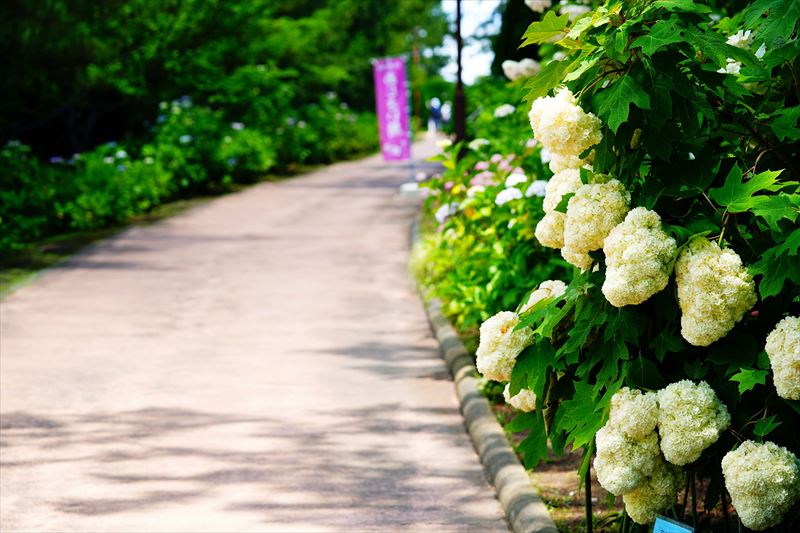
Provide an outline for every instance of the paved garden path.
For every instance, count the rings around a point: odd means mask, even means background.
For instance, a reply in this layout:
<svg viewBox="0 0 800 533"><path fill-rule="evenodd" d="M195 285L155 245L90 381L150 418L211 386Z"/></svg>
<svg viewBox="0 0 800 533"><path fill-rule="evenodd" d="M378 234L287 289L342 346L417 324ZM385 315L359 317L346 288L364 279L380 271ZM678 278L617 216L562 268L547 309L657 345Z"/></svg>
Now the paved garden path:
<svg viewBox="0 0 800 533"><path fill-rule="evenodd" d="M463 428L453 390L406 271L408 236L417 201L399 195L398 186L409 178L407 167L386 165L376 156L364 160L334 165L304 177L262 185L211 202L153 226L132 228L86 251L9 296L0 306L0 529L4 531L125 531L506 531L501 512ZM419 158L434 152L430 142L416 145Z"/></svg>

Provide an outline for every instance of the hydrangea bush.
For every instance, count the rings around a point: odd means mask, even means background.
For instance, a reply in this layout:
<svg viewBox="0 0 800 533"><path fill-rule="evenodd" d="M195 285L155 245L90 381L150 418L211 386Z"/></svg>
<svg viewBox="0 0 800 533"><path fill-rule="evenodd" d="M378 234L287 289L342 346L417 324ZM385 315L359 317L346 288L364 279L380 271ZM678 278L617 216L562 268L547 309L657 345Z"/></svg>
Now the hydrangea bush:
<svg viewBox="0 0 800 533"><path fill-rule="evenodd" d="M719 1L702 4L687 0L610 0L585 13L548 11L526 31L523 44L555 45L563 55L558 59L542 57L541 70L526 81L530 125L538 146L527 155L543 162L535 179L551 176L540 211L521 206L519 219L535 236L518 248L542 246L550 264L575 266L562 280L566 288L528 305L527 296L539 283L523 286L528 292L499 312L516 310L514 331L524 332L525 349L493 353L497 333L481 337L479 351L486 360L514 360L506 395L511 399L525 389L537 398L534 411L519 414L513 425L529 432L518 448L527 466L533 467L553 452L583 448L582 478L593 463L601 484L623 499L628 516L638 524L650 524L658 513L689 520L678 507L680 493L692 493L692 510L696 489L703 485L702 513L690 519L705 529L732 505L745 526L756 530L798 523L797 457L800 453L800 352L800 256L800 192L800 100L798 23L800 3L781 0L762 0L748 4ZM471 269L493 268L474 262Z"/></svg>

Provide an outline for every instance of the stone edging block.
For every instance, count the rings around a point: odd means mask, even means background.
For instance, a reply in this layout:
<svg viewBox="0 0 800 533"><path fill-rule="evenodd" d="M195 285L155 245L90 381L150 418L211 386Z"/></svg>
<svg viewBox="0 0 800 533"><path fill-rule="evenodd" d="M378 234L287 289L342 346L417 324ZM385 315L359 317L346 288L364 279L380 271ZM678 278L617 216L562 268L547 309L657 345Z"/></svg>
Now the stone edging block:
<svg viewBox="0 0 800 533"><path fill-rule="evenodd" d="M487 475L494 486L510 526L515 533L558 533L557 529L545 505L534 488L526 472L509 443L487 400L478 389L477 371L469 354L449 321L441 312L441 304L433 299L425 305L431 326L456 387L457 394L467 430Z"/></svg>

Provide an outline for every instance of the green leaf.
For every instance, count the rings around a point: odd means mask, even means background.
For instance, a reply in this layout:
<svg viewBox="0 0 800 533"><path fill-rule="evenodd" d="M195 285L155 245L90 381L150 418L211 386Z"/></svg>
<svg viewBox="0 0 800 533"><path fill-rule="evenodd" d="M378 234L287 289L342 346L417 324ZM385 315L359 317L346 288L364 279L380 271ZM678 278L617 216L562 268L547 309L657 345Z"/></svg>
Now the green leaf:
<svg viewBox="0 0 800 533"><path fill-rule="evenodd" d="M698 26L685 27L685 35L686 39L703 53L706 57L711 58L718 67L725 67L728 57L737 60L748 66L758 66L757 61L752 53L746 50L727 44L725 37L714 31L702 29Z"/></svg>
<svg viewBox="0 0 800 533"><path fill-rule="evenodd" d="M563 36L564 30L569 22L569 16L566 12L563 15L557 16L554 9L546 12L542 20L534 22L530 25L523 36L523 41L520 48L533 44L543 43L555 37Z"/></svg>
<svg viewBox="0 0 800 533"><path fill-rule="evenodd" d="M795 0L761 0L752 3L745 12L745 27L749 29L755 29L754 37L755 41L764 41L766 46L771 49L777 48L789 40L800 18L800 3ZM766 18L762 17L766 12Z"/></svg>
<svg viewBox="0 0 800 533"><path fill-rule="evenodd" d="M757 205L752 208L753 213L764 219L771 228L776 231L780 230L778 222L785 219L793 222L797 219L800 209L792 200L789 195L784 194L766 197L756 197L762 199Z"/></svg>
<svg viewBox="0 0 800 533"><path fill-rule="evenodd" d="M575 391L572 398L561 403L557 415L558 419L557 426L567 432L572 443L572 449L582 447L592 442L596 433L604 423L606 417L597 415L605 408L605 404L598 402L591 384L582 381L575 384Z"/></svg>
<svg viewBox="0 0 800 533"><path fill-rule="evenodd" d="M555 354L552 346L549 342L541 341L527 348L518 358L512 371L510 389L509 391L512 396L517 394L523 388L531 390L539 398L543 397L545 381L548 367L552 366Z"/></svg>
<svg viewBox="0 0 800 533"><path fill-rule="evenodd" d="M771 415L770 417L759 420L755 425L753 431L754 435L758 436L763 438L779 426L782 422L776 420L777 415Z"/></svg>
<svg viewBox="0 0 800 533"><path fill-rule="evenodd" d="M633 104L642 109L650 109L650 97L642 88L640 84L630 75L624 75L610 86L596 95L599 104L598 113L606 122L611 130L616 133L620 125L627 120L629 113L629 105Z"/></svg>
<svg viewBox="0 0 800 533"><path fill-rule="evenodd" d="M773 191L780 188L784 185L774 186L781 171L766 171L753 176L747 181L742 181L742 173L737 163L732 167L722 187L709 190L709 196L720 205L725 207L732 212L744 212L756 206L760 201L753 198L756 193L763 191Z"/></svg>
<svg viewBox="0 0 800 533"><path fill-rule="evenodd" d="M670 352L679 352L685 347L685 343L682 338L667 330L665 328L659 332L658 336L651 341L650 346L654 351L659 361L663 361L666 354Z"/></svg>
<svg viewBox="0 0 800 533"><path fill-rule="evenodd" d="M699 13L709 13L711 10L708 6L694 3L693 0L659 0L651 4L655 8L664 8L673 11L679 11Z"/></svg>
<svg viewBox="0 0 800 533"><path fill-rule="evenodd" d="M797 267L798 261L796 257L800 246L800 229L796 229L788 236L784 242L766 250L757 262L749 268L753 275L764 275L759 283L759 293L764 298L780 294L786 281L792 281L795 285L800 285L800 271Z"/></svg>
<svg viewBox="0 0 800 533"><path fill-rule="evenodd" d="M773 114L774 119L768 124L775 134L782 142L788 139L792 141L800 139L800 128L796 127L796 123L800 117L800 106L797 106L781 110Z"/></svg>
<svg viewBox="0 0 800 533"><path fill-rule="evenodd" d="M525 97L526 102L530 102L540 97L545 96L555 87L563 81L564 75L570 65L568 61L552 61L544 66L538 74L529 79L525 86L528 91Z"/></svg>
<svg viewBox="0 0 800 533"><path fill-rule="evenodd" d="M512 421L505 425L505 429L511 432L515 433L529 430L531 426L535 423L536 414L533 412L530 413L518 412Z"/></svg>
<svg viewBox="0 0 800 533"><path fill-rule="evenodd" d="M746 369L741 369L738 373L730 377L730 381L734 381L739 383L738 389L740 394L742 394L752 389L757 385L764 385L766 381L766 376L768 375L768 371L764 370Z"/></svg>
<svg viewBox="0 0 800 533"><path fill-rule="evenodd" d="M568 193L563 195L557 205L554 209L554 211L562 213L566 213L569 200L575 195L574 191L573 193Z"/></svg>
<svg viewBox="0 0 800 533"><path fill-rule="evenodd" d="M537 410L531 418L526 419L529 423L529 428L530 432L526 438L517 445L517 449L522 457L524 466L528 469L532 469L542 461L546 459L548 454L547 447L547 434L541 410Z"/></svg>
<svg viewBox="0 0 800 533"><path fill-rule="evenodd" d="M661 20L652 26L649 32L643 36L638 38L631 44L631 48L640 47L645 54L650 55L654 54L657 50L663 46L679 42L684 42L685 38L682 36L680 28L671 21Z"/></svg>

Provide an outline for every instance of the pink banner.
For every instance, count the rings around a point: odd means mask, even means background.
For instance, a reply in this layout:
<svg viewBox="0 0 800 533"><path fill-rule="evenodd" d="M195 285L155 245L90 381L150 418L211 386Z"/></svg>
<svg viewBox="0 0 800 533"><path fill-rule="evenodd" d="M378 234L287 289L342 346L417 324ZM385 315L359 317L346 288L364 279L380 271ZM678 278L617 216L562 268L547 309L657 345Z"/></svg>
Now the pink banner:
<svg viewBox="0 0 800 533"><path fill-rule="evenodd" d="M395 161L408 160L410 156L410 138L406 67L405 57L387 57L373 60L377 113L379 124L382 155L386 161Z"/></svg>

